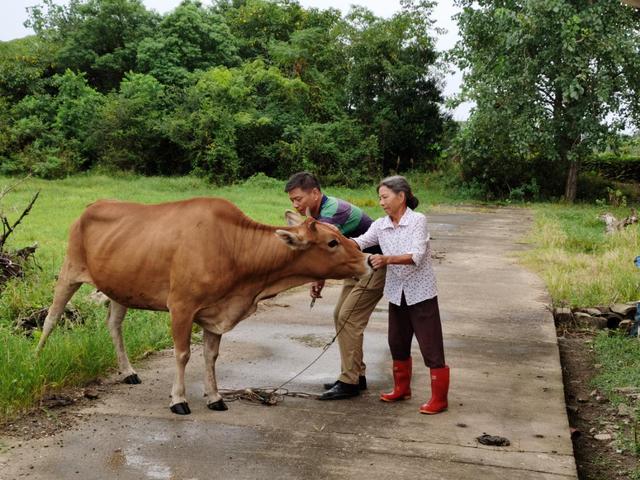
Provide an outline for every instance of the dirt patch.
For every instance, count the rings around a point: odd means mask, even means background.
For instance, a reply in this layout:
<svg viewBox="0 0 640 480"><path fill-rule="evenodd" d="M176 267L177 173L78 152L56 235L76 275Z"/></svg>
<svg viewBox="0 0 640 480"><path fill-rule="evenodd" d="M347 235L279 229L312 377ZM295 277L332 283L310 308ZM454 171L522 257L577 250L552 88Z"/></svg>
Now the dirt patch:
<svg viewBox="0 0 640 480"><path fill-rule="evenodd" d="M631 452L623 450L616 438L623 433L634 438L628 420L618 416L617 411L602 394L593 388L591 381L598 372L592 345L594 333L563 331L563 335L558 337L559 343L569 421L572 431L572 438L579 479L584 480L623 479L635 479L629 472L637 467L637 459Z"/></svg>
<svg viewBox="0 0 640 480"><path fill-rule="evenodd" d="M23 441L53 436L62 431L70 428L89 415L81 413L81 411L110 391L111 384L100 381L96 381L84 387L59 389L54 393L44 395L39 406L31 410L26 414L0 424L0 436L11 437Z"/></svg>

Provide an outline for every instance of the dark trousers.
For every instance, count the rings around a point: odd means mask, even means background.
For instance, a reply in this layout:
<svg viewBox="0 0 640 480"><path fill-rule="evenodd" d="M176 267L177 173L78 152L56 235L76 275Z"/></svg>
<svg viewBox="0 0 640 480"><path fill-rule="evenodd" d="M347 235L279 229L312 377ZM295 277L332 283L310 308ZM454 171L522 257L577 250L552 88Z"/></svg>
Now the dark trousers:
<svg viewBox="0 0 640 480"><path fill-rule="evenodd" d="M430 368L443 368L445 364L442 331L437 296L410 306L407 304L403 293L400 306L389 303L389 310L388 341L393 360L407 360L411 355L411 345L414 333L417 340L426 366Z"/></svg>

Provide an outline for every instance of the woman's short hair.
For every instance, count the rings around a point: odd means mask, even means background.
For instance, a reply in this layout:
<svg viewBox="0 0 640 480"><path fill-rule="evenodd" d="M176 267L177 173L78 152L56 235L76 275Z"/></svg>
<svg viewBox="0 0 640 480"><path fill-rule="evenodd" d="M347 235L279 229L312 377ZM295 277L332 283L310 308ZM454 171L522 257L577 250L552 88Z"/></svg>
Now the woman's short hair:
<svg viewBox="0 0 640 480"><path fill-rule="evenodd" d="M380 187L385 186L396 194L404 191L406 204L409 208L414 209L418 206L419 202L418 198L413 195L411 188L406 178L399 175L385 177L378 185L377 190L379 191Z"/></svg>

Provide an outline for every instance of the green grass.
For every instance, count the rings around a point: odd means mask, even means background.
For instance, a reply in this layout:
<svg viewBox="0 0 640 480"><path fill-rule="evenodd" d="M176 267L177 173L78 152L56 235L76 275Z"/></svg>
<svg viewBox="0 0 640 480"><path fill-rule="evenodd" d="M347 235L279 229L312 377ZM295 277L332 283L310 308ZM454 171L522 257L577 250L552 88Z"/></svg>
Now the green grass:
<svg viewBox="0 0 640 480"><path fill-rule="evenodd" d="M522 256L524 263L539 273L545 281L554 304L581 307L640 300L640 272L633 263L634 258L640 254L640 231L637 225L630 226L625 231L605 236L603 223L597 217L606 210L601 207L585 205L574 205L538 204L533 207L535 214L535 225L529 239L536 248ZM617 218L623 218L629 214L629 208L609 209Z"/></svg>
<svg viewBox="0 0 640 480"><path fill-rule="evenodd" d="M81 385L107 372L116 366L115 353L104 322L106 310L89 303L86 298L91 289L84 286L71 301L81 312L85 324L69 329L56 328L40 357L33 355L39 332L31 339L14 331L15 319L35 308L48 307L52 298L56 275L63 260L69 227L89 203L102 198L110 198L151 203L176 200L199 196L220 196L232 201L251 217L263 223L283 225L283 212L291 207L282 182L259 175L242 184L217 188L196 177L165 178L130 176L111 177L97 174L86 174L55 181L29 179L21 183L2 200L1 207L10 220L17 218L37 190L42 191L32 211L9 239L8 249L21 248L37 241L39 245L36 255L37 266L29 268L24 279L10 280L0 294L0 420L10 418L34 406L45 391L66 386ZM130 311L124 324L124 337L132 362L149 350L165 348L171 345L167 314L141 311ZM421 210L444 203L450 204L467 201L469 197L451 190L442 176L415 175L410 178L416 194L422 201ZM377 203L376 185L372 184L359 189L326 188L326 193L346 199L361 207L375 219L383 214ZM15 183L15 179L0 178L0 187Z"/></svg>

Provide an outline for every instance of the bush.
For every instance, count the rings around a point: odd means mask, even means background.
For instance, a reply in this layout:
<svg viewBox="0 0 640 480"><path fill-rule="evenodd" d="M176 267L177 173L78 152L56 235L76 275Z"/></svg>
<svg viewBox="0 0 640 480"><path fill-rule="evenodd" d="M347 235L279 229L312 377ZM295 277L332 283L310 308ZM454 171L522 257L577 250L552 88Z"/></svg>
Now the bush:
<svg viewBox="0 0 640 480"><path fill-rule="evenodd" d="M366 136L359 125L355 122L347 119L343 119L339 121L323 124L315 123L304 127L300 141L300 147L304 168L321 173L324 183L356 187L380 177L382 173L379 164L376 160L379 155L378 142L375 136Z"/></svg>
<svg viewBox="0 0 640 480"><path fill-rule="evenodd" d="M609 179L620 181L638 181L640 178L640 156L628 155L618 155L611 153L606 153L601 155L590 158L584 161L583 170L597 173Z"/></svg>
<svg viewBox="0 0 640 480"><path fill-rule="evenodd" d="M640 197L640 192L637 184L617 182L611 179L606 178L594 171L581 173L578 178L578 184L577 199L585 201L598 201L602 203L617 203L611 201L615 198L631 201L637 201Z"/></svg>

